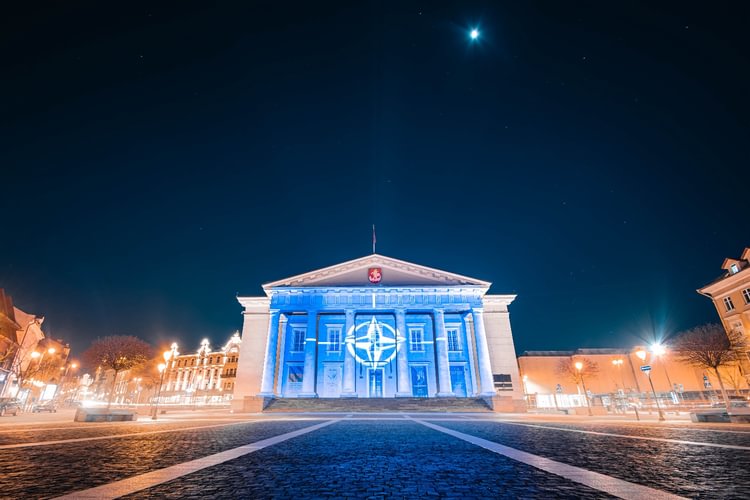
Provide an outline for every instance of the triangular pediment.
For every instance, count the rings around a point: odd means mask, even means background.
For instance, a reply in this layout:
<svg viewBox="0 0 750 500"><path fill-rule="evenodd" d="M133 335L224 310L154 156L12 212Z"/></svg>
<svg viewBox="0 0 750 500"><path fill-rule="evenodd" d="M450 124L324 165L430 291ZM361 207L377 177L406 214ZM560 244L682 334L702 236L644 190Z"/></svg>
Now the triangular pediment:
<svg viewBox="0 0 750 500"><path fill-rule="evenodd" d="M372 254L367 256L263 285L264 290L280 287L361 286L476 286L488 288L492 283L460 275L376 254ZM378 268L381 276L380 282L374 284L370 280L370 271L374 268Z"/></svg>

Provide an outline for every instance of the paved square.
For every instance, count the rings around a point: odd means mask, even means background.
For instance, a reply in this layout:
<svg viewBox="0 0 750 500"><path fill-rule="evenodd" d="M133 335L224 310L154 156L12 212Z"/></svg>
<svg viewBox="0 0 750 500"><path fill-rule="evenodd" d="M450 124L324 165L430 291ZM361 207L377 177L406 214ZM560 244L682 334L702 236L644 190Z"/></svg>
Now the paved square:
<svg viewBox="0 0 750 500"><path fill-rule="evenodd" d="M745 472L750 464L750 425L700 426L683 422L632 422L622 421L459 414L353 414L246 416L216 413L203 414L189 413L166 416L155 422L148 419L126 423L79 424L60 419L11 425L8 417L0 422L0 486L3 498L118 498L425 498L601 498L615 496L625 498L745 498L750 484Z"/></svg>

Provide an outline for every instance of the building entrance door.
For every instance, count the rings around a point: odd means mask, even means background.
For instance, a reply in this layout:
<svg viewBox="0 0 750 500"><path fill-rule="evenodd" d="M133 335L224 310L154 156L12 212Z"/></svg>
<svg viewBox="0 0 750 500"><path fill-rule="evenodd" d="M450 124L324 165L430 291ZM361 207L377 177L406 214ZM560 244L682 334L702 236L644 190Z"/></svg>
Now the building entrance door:
<svg viewBox="0 0 750 500"><path fill-rule="evenodd" d="M323 397L339 397L342 389L342 369L341 365L337 363L338 364L327 364L324 366L323 383Z"/></svg>
<svg viewBox="0 0 750 500"><path fill-rule="evenodd" d="M381 398L383 395L383 369L369 369L369 398Z"/></svg>
<svg viewBox="0 0 750 500"><path fill-rule="evenodd" d="M411 373L412 395L415 397L428 397L428 392L427 377L426 366L411 366Z"/></svg>
<svg viewBox="0 0 750 500"><path fill-rule="evenodd" d="M465 379L465 371L463 366L450 366L450 377L451 381L452 389L456 397L466 397L467 395Z"/></svg>

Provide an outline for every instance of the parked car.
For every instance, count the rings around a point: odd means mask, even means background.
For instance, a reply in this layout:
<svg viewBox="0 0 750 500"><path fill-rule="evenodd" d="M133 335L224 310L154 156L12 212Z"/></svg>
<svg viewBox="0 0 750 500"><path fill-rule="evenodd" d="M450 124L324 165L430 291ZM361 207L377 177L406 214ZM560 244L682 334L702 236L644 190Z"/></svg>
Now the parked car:
<svg viewBox="0 0 750 500"><path fill-rule="evenodd" d="M35 404L32 407L32 412L37 413L45 411L48 412L57 412L57 406L55 402L51 400Z"/></svg>
<svg viewBox="0 0 750 500"><path fill-rule="evenodd" d="M11 414L15 417L21 410L21 405L19 400L15 398L0 398L0 416L3 416L7 414Z"/></svg>

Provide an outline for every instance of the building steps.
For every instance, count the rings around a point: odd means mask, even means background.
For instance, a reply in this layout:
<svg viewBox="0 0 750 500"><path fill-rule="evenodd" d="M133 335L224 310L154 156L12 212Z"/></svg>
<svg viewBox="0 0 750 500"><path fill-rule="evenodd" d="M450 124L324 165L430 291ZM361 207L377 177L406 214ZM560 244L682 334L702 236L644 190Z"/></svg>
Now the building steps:
<svg viewBox="0 0 750 500"><path fill-rule="evenodd" d="M346 412L378 413L391 412L466 412L474 413L492 411L485 400L481 398L459 398L451 397L449 398L272 398L265 407L264 412L329 412L333 413Z"/></svg>

